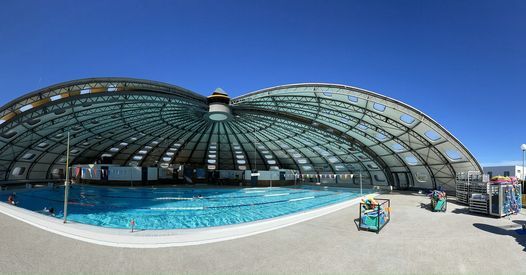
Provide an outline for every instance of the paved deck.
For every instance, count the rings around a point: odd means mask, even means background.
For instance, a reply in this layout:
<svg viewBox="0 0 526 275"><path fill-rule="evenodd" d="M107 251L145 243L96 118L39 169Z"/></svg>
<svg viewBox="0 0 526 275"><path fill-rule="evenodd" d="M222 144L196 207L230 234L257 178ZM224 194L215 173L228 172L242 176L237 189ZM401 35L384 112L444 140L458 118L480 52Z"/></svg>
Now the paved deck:
<svg viewBox="0 0 526 275"><path fill-rule="evenodd" d="M526 235L519 235L514 231L526 222L526 212L506 220L467 214L465 207L450 203L447 213L434 213L420 207L429 201L424 196L405 194L389 194L380 197L392 199L393 214L391 223L379 234L357 231L354 221L358 215L356 206L345 209L308 221L272 231L240 239L196 246L148 249L117 248L91 244L60 236L37 228L4 215L0 213L0 273L22 272L27 273L107 273L111 272L128 273L284 273L378 273L382 272L393 273L526 273Z"/></svg>

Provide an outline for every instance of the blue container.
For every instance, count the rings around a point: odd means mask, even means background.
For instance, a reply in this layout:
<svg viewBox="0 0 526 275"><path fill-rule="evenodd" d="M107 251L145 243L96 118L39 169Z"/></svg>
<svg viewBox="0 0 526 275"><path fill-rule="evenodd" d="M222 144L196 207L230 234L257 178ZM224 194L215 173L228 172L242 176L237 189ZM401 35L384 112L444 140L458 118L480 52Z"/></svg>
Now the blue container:
<svg viewBox="0 0 526 275"><path fill-rule="evenodd" d="M380 219L378 224L378 214L377 210L372 212L366 213L362 216L362 222L361 227L365 229L376 230L378 230L378 226L382 226L385 222L385 215L384 211L380 212Z"/></svg>

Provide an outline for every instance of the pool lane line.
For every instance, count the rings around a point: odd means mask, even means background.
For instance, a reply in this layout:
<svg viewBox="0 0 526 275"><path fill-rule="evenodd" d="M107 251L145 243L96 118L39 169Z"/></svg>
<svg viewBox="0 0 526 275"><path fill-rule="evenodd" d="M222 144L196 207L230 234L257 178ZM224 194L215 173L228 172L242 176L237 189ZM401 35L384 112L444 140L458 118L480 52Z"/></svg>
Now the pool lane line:
<svg viewBox="0 0 526 275"><path fill-rule="evenodd" d="M314 196L308 196L310 197L306 197L291 199L289 199L288 202L292 202L304 200L310 199L314 199L316 197Z"/></svg>
<svg viewBox="0 0 526 275"><path fill-rule="evenodd" d="M280 193L276 194L268 194L264 195L264 197L268 197L281 196L290 195L290 193Z"/></svg>
<svg viewBox="0 0 526 275"><path fill-rule="evenodd" d="M160 197L156 198L152 198L155 200L192 200L195 198L191 197L193 198L187 197Z"/></svg>
<svg viewBox="0 0 526 275"><path fill-rule="evenodd" d="M99 198L105 198L126 199L147 200L156 200L159 198L155 197L148 197L126 196L104 195L90 195L89 197L94 199ZM206 196L200 199L215 200L225 200L237 198L244 198L259 197L262 195L258 194L253 194L255 195L239 196L227 196L219 198L215 197L214 198L206 197ZM303 190L301 191L293 192L290 194L296 194L312 192L314 190ZM70 193L71 196L76 196L75 192L72 194ZM245 192L246 194L250 194L251 192ZM35 196L33 196L39 198L41 197ZM257 192L252 192L254 193L259 193ZM300 189L295 189L298 190L302 190ZM24 195L27 196L31 196L29 195Z"/></svg>
<svg viewBox="0 0 526 275"><path fill-rule="evenodd" d="M312 198L321 198L331 196L337 196L342 194L324 194L326 195L321 195L313 197L305 197L298 199L287 199L274 201L270 201L255 203L240 204L234 205L213 206L207 206L206 208L216 209L221 208L232 208L237 207L254 206L272 204L282 203L291 202L302 200L307 198L311 199Z"/></svg>
<svg viewBox="0 0 526 275"><path fill-rule="evenodd" d="M160 210L203 210L206 208L204 207L153 207L151 208L143 208L143 209Z"/></svg>

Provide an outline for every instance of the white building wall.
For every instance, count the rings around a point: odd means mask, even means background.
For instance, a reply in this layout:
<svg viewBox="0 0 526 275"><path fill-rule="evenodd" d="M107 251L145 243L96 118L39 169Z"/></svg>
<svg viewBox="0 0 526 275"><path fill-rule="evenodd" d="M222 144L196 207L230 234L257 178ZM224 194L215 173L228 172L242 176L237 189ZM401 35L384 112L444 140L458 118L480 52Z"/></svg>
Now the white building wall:
<svg viewBox="0 0 526 275"><path fill-rule="evenodd" d="M509 177L510 176L516 177L520 179L524 179L524 175L522 166L490 166L488 167L483 167L484 173L486 174L490 174L490 177L497 176L503 176L507 173L509 173Z"/></svg>
<svg viewBox="0 0 526 275"><path fill-rule="evenodd" d="M158 171L159 169L155 167L148 167L147 177L148 181L157 181L158 179Z"/></svg>
<svg viewBox="0 0 526 275"><path fill-rule="evenodd" d="M108 180L113 181L141 181L142 179L142 168L140 167L110 167L108 173L109 173L108 178Z"/></svg>

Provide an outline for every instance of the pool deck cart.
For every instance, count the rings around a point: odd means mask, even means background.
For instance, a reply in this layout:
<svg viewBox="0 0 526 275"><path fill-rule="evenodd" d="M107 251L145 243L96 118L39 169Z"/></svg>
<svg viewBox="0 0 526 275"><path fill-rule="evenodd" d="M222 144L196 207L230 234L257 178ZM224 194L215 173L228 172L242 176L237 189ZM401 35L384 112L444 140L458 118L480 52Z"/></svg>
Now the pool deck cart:
<svg viewBox="0 0 526 275"><path fill-rule="evenodd" d="M367 203L361 202L359 208L359 230L366 230L375 232L378 234L384 226L388 224L390 220L390 214L391 210L390 205L390 199L374 199L379 203L375 206L373 206L373 209L368 209Z"/></svg>

